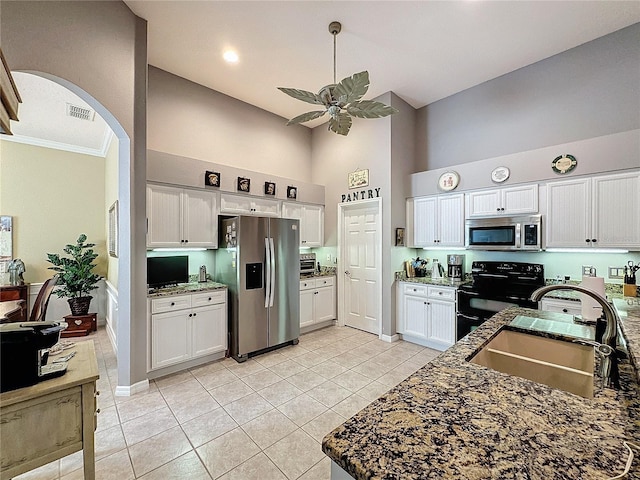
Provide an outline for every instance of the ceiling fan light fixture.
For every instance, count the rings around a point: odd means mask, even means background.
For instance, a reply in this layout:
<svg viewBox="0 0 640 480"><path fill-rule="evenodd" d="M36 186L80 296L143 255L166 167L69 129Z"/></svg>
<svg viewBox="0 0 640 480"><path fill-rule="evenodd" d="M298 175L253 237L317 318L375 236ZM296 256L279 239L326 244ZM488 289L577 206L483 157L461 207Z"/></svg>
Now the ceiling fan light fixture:
<svg viewBox="0 0 640 480"><path fill-rule="evenodd" d="M311 111L295 117L287 122L287 126L302 123L321 117L328 112L330 117L328 129L334 133L346 136L350 130L352 123L352 117L365 118L381 118L398 112L398 110L380 102L361 99L369 88L369 75L368 71L359 72L336 83L336 37L340 32L342 27L340 22L334 21L329 24L329 31L333 36L333 84L322 87L317 94L303 90L281 87L277 87L281 91L292 97L305 102L324 106L325 110Z"/></svg>

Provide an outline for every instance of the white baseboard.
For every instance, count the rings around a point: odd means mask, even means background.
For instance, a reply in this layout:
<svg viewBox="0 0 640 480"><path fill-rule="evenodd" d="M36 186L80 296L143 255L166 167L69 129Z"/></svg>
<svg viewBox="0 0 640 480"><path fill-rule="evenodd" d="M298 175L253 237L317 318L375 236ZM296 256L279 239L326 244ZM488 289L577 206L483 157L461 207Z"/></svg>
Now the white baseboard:
<svg viewBox="0 0 640 480"><path fill-rule="evenodd" d="M130 396L145 391L149 389L149 379L144 380L136 383L130 386L117 386L115 392L115 396L119 396L123 397Z"/></svg>
<svg viewBox="0 0 640 480"><path fill-rule="evenodd" d="M379 338L380 338L380 340L390 343L392 343L400 340L400 336L397 334L395 334L391 336L383 334L381 334Z"/></svg>

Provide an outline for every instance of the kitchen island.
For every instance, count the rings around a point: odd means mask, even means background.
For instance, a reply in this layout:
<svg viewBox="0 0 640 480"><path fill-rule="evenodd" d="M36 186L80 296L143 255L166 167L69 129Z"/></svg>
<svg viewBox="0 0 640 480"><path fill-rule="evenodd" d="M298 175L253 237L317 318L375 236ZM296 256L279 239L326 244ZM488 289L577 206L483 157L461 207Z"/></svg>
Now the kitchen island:
<svg viewBox="0 0 640 480"><path fill-rule="evenodd" d="M346 472L356 479L447 479L607 479L623 472L629 454L622 441L640 442L640 402L637 372L628 359L620 362L621 390L601 389L597 377L594 399L588 399L468 362L473 355L518 315L555 319L559 314L515 307L500 312L472 333L327 435L323 441L323 451L333 460L332 471L337 479ZM640 336L640 308L636 301L615 300L622 322L621 327L633 360L637 359ZM640 463L637 453L628 479L640 479Z"/></svg>

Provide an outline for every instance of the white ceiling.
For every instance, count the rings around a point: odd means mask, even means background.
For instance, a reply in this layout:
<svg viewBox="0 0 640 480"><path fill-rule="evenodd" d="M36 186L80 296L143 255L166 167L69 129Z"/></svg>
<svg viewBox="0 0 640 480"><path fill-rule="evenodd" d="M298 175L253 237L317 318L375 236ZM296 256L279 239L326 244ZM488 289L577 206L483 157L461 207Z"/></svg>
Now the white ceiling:
<svg viewBox="0 0 640 480"><path fill-rule="evenodd" d="M342 31L337 38L337 80L363 70L369 70L371 83L367 99L392 91L417 108L640 21L640 1L265 1L191 1L183 0L149 1L125 0L131 11L148 20L148 56L150 64L286 118L317 108L275 90L278 85L316 91L333 80L333 41L327 25L334 20L342 22ZM32 75L15 72L14 77L23 100L19 110L20 122L12 122L13 140L99 155L106 153L111 131L98 114L91 123L66 116L66 102L89 108L79 97L55 83ZM222 51L228 48L236 49L241 59L236 65L223 62ZM315 126L325 121L324 117L306 125Z"/></svg>

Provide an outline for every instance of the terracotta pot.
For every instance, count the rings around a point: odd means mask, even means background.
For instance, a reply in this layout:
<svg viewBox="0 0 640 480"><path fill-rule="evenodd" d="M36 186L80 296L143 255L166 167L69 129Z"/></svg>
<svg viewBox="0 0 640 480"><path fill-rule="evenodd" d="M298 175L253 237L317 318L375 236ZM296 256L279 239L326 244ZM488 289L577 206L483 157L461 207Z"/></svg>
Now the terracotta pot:
<svg viewBox="0 0 640 480"><path fill-rule="evenodd" d="M77 297L68 299L68 303L69 303L72 315L77 316L87 315L89 310L90 304L93 297L91 296L87 296L83 297Z"/></svg>

